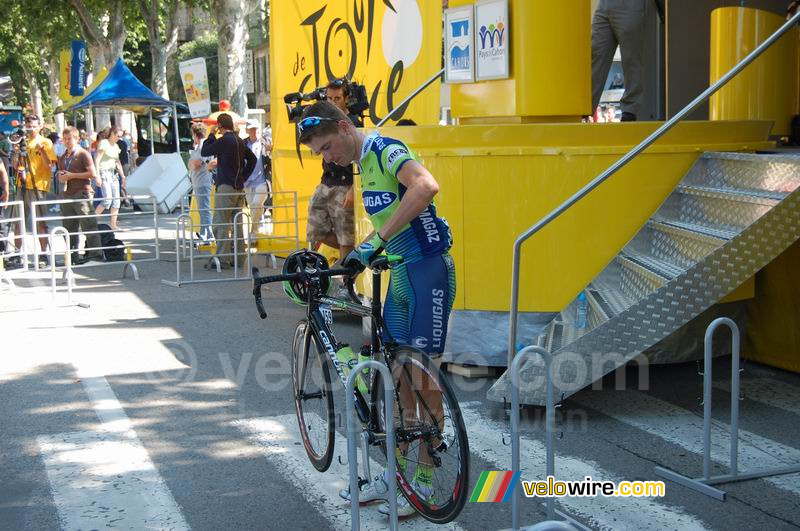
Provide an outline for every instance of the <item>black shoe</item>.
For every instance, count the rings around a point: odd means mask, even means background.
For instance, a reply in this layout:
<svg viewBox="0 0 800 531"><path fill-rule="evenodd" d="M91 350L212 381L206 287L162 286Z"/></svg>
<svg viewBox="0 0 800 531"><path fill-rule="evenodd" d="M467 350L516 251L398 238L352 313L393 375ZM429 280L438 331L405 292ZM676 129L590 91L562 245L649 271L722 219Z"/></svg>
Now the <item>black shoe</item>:
<svg viewBox="0 0 800 531"><path fill-rule="evenodd" d="M636 115L630 112L625 111L627 112L622 112L621 118L621 122L627 122L636 121L637 119Z"/></svg>
<svg viewBox="0 0 800 531"><path fill-rule="evenodd" d="M23 267L22 259L18 256L13 256L7 259L4 259L4 268L8 270L17 269Z"/></svg>
<svg viewBox="0 0 800 531"><path fill-rule="evenodd" d="M80 265L86 262L87 261L85 257L76 252L75 253L71 253L71 265L73 266Z"/></svg>
<svg viewBox="0 0 800 531"><path fill-rule="evenodd" d="M85 262L105 262L104 257L102 253L98 252L90 252L92 253L88 253L84 256Z"/></svg>

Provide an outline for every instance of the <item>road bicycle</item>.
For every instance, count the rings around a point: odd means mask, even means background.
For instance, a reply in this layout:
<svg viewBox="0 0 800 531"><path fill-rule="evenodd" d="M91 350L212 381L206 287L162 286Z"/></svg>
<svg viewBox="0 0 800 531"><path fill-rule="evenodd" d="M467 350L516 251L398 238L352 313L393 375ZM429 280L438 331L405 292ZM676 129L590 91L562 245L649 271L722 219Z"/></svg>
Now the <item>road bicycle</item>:
<svg viewBox="0 0 800 531"><path fill-rule="evenodd" d="M382 255L373 258L369 266L372 271L372 299L370 307L326 295L333 277L353 277L357 272L349 268L328 269L326 259L321 255L308 251L299 251L287 257L282 274L260 277L257 269L253 268L253 294L261 319L267 318L262 302L261 285L283 281L287 296L306 305L306 317L298 322L292 341L292 378L295 407L302 441L311 463L321 473L328 469L333 458L336 420L331 372L337 373L343 387L357 359L349 363L336 353L350 347L337 341L331 328L334 308L371 321L371 342L360 349L359 359L374 359L385 364L391 371L395 391L393 408L396 439L397 470L395 476L398 488L420 515L435 523L447 523L456 518L465 504L469 482L469 447L462 414L447 377L423 350L396 343L386 329L382 318L381 273L401 263L403 257ZM354 391L355 409L367 443L380 448L385 458L386 439L383 378L379 371L365 371ZM432 477L433 493L418 486L414 480L416 470L421 464ZM369 477L359 478L359 488L369 482Z"/></svg>

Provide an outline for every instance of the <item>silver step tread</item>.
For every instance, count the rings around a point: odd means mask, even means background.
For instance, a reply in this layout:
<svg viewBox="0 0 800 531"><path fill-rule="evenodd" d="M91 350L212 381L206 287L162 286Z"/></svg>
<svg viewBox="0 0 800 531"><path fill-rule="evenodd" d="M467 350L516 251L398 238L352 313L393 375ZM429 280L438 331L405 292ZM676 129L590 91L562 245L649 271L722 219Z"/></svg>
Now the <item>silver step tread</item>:
<svg viewBox="0 0 800 531"><path fill-rule="evenodd" d="M737 235L735 231L718 228L714 228L703 225L673 220L659 218L655 218L649 221L650 226L660 230L665 230L675 233L679 233L686 237L692 237L695 235L699 235L712 238L719 241L720 245Z"/></svg>
<svg viewBox="0 0 800 531"><path fill-rule="evenodd" d="M714 187L694 185L680 185L675 189L682 193L737 201L752 202L762 204L766 201L769 204L773 204L785 198L789 193L765 190L730 188Z"/></svg>

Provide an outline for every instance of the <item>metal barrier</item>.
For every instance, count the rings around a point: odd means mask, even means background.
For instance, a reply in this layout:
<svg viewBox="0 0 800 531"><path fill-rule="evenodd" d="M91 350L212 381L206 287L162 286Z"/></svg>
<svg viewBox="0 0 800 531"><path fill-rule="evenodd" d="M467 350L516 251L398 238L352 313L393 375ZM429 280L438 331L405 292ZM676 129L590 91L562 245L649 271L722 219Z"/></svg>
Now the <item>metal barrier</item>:
<svg viewBox="0 0 800 531"><path fill-rule="evenodd" d="M13 252L8 251L14 240L10 235L12 231L8 230L5 236L1 237L0 241L5 242L5 251L0 254L0 261L10 258L18 257L21 260L23 270L27 270L29 266L27 254L25 250L26 219L23 201L9 201L7 202L0 202L0 209L15 208L16 215L12 217L6 217L0 216L0 227L6 225L10 229L12 227L20 227L21 234L16 234L16 228L14 230L15 237L20 239L22 245ZM2 281L9 282L13 287L13 282L9 279L5 278L4 266L0 264L0 284Z"/></svg>
<svg viewBox="0 0 800 531"><path fill-rule="evenodd" d="M232 256L234 276L232 278L194 279L195 243L195 233L193 220L189 214L181 214L176 221L176 281L161 279L162 284L178 287L187 284L209 283L252 279L251 256L251 243L249 234L243 234L241 239L245 245L246 273L243 277L239 275L239 263L238 259L240 252L238 247L239 237L238 233L245 217L249 223L249 213L240 211L235 214L231 223L217 224L217 226L232 226L232 237L214 241L233 241L233 253L216 253L210 256L197 254L199 258L207 259L209 264L213 264L217 273L221 273L222 267L218 258ZM181 258L187 258L189 263L190 275L188 280L182 280L181 275ZM189 234L187 239L187 225Z"/></svg>
<svg viewBox="0 0 800 531"><path fill-rule="evenodd" d="M264 211L289 210L293 212L286 216L289 219L282 221L276 221L275 216L271 214L269 223L272 227L284 225L294 225L293 236L290 229L286 235L277 235L276 234L257 232L254 245L257 249L258 241L267 240L279 242L284 241L289 244L285 250L291 252L300 249L298 195L297 191L289 191L273 192L270 186L268 198L272 200L272 205L264 208ZM190 215L195 212L199 214L203 212L216 212L216 208L203 209L191 207L192 198L198 197L192 194L184 195L181 201L181 215ZM276 268L275 252L271 250L265 254L271 259L272 267ZM277 204L275 199L289 196L286 204ZM229 195L240 195L238 194L215 194L214 198ZM249 204L246 208L250 209ZM270 248L274 247L271 243ZM276 201L279 203L284 201Z"/></svg>
<svg viewBox="0 0 800 531"><path fill-rule="evenodd" d="M137 263L160 261L160 248L158 222L158 216L156 208L156 198L150 194L145 196L129 196L129 198L141 202L150 201L153 212L135 211L118 213L118 219L122 220L128 218L147 217L152 219L152 226L118 228L114 230L115 235L129 234L142 229L153 231L152 242L143 242L131 243L131 240L121 245L90 247L83 247L86 253L102 253L107 250L120 249L124 251L125 260L103 261L93 261L83 264L74 264L73 268L105 266L116 264L123 264L123 278L127 277L127 272L131 269L134 279L139 280ZM51 205L78 204L87 201L87 199L61 199L32 202L32 232L34 240L46 235L38 233L38 226L39 222L50 223L61 223L65 220L98 219L106 216L106 214L93 214L70 216L46 216L41 218L37 216L36 207L40 205L47 207ZM39 256L45 250L40 250L34 241L34 258L35 270L39 270ZM99 230L83 232L84 236L94 234L100 235L108 231ZM69 250L73 252L79 252L77 248ZM95 200L91 200L94 209Z"/></svg>
<svg viewBox="0 0 800 531"><path fill-rule="evenodd" d="M738 436L740 385L740 335L738 327L734 321L725 317L714 319L706 330L704 347L703 394L704 417L703 434L703 474L701 478L693 479L662 467L655 467L656 475L676 482L684 486L721 501L726 501L726 492L710 486L776 475L780 475L800 472L800 464L740 473L738 469ZM730 440L730 474L711 476L711 432L712 410L712 341L715 330L722 325L729 327L732 334L731 407Z"/></svg>
<svg viewBox="0 0 800 531"><path fill-rule="evenodd" d="M560 406L555 406L554 391L551 372L551 354L545 349L538 346L528 346L517 353L513 360L510 368L511 390L511 419L512 471L521 471L520 458L520 432L519 373L522 362L531 354L538 354L542 359L545 365L546 383L546 414L545 418L546 432L546 477L555 477L554 460L555 409ZM547 520L553 520L556 514L573 525L585 530L587 528L563 512L555 508L555 500L552 496L547 498L546 505ZM519 528L519 503L520 489L516 488L512 497L512 530L517 531Z"/></svg>
<svg viewBox="0 0 800 531"><path fill-rule="evenodd" d="M64 277L67 287L67 305L72 305L72 291L75 281L72 271L70 240L70 233L63 227L55 227L50 232L48 236L51 276L51 283L52 303L56 306L56 274L55 257L56 255L54 237L58 234L62 234L65 238L66 246L64 253L65 270Z"/></svg>
<svg viewBox="0 0 800 531"><path fill-rule="evenodd" d="M347 438L351 507L351 529L355 531L360 529L359 499L359 486L356 439L358 435L355 420L355 403L354 390L356 377L361 374L364 369L371 368L377 369L381 373L384 383L384 411L386 422L386 445L387 469L392 475L392 480L387 482L389 487L389 519L390 529L396 531L398 523L396 482L394 476L396 469L396 458L394 450L396 446L393 409L394 395L394 386L389 368L385 365L375 360L367 360L360 363L351 370L345 385L347 425ZM362 445L362 458L365 464L365 470L368 470L369 457L366 445ZM368 471L365 479L370 479Z"/></svg>

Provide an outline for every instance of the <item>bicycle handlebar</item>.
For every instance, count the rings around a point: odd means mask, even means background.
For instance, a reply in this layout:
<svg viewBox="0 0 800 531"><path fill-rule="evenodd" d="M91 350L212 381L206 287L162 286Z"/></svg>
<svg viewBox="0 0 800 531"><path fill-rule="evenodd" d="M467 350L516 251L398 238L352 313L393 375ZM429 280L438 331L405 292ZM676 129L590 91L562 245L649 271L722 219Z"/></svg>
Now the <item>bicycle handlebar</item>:
<svg viewBox="0 0 800 531"><path fill-rule="evenodd" d="M327 278L338 276L354 276L364 270L363 266L359 267L354 266L341 268L321 270L304 271L295 273L274 275L260 277L258 268L252 267L253 285L253 295L255 299L256 306L261 319L266 319L267 315L263 305L261 290L261 286L269 283L301 280L308 277ZM394 266L403 262L403 258L398 255L380 255L374 257L370 262L370 267L377 272L387 270Z"/></svg>

